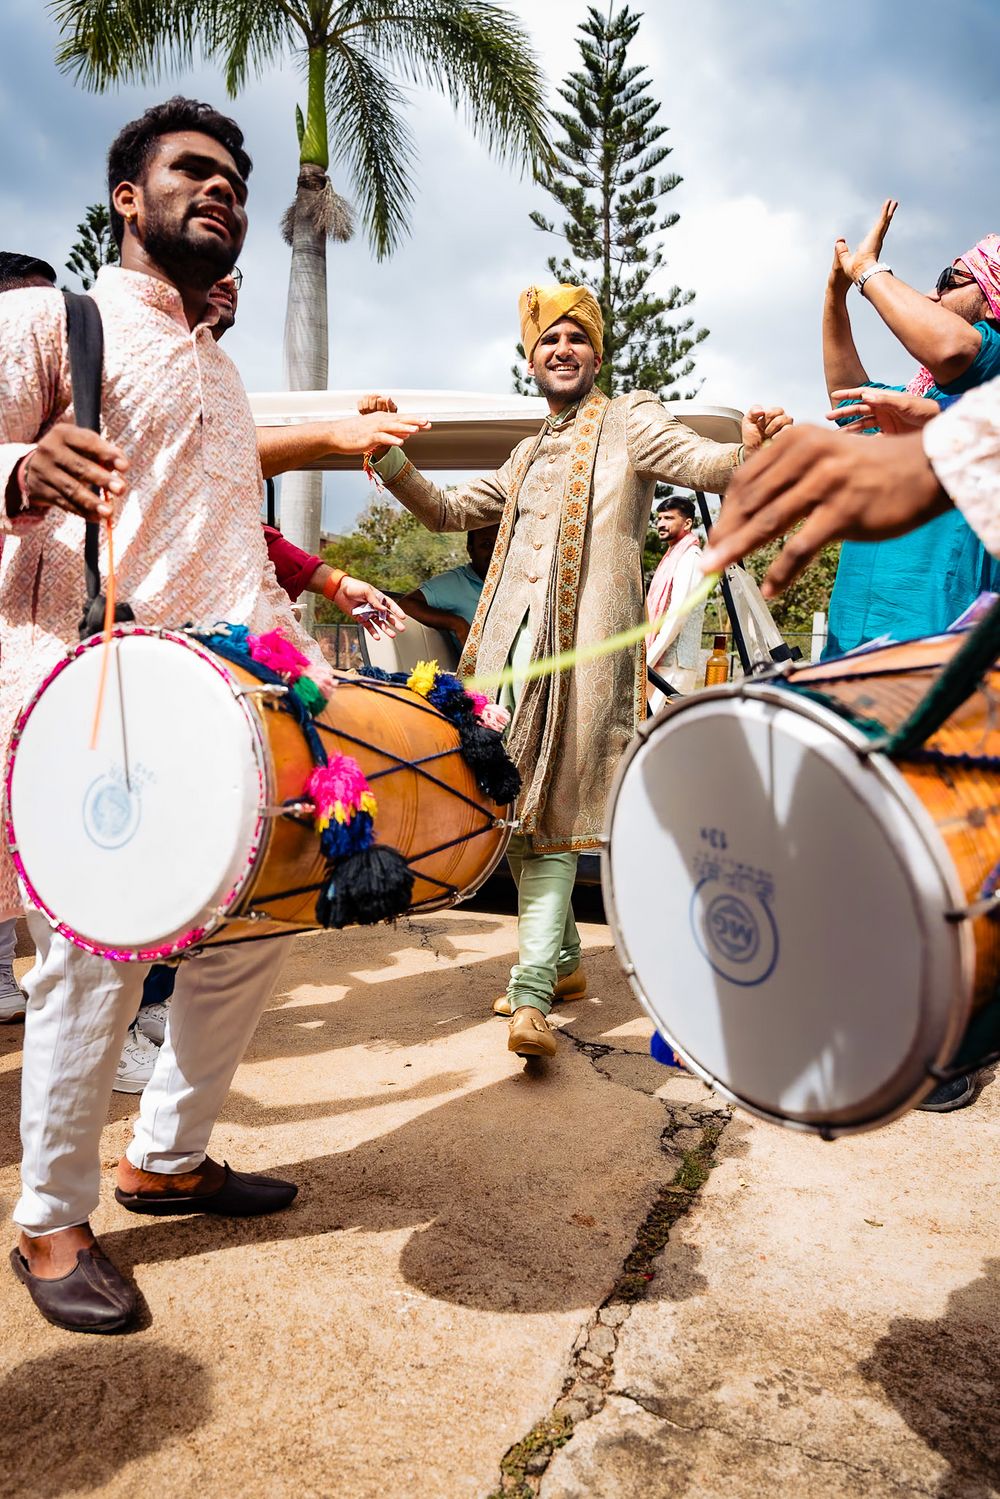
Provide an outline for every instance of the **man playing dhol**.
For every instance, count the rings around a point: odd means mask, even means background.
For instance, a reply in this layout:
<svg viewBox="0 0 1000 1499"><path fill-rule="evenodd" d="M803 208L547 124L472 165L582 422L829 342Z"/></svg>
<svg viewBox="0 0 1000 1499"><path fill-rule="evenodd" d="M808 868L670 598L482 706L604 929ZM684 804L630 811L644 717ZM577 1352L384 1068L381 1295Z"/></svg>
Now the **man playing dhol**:
<svg viewBox="0 0 1000 1499"><path fill-rule="evenodd" d="M308 654L317 675L325 669L315 643L302 635L268 565L259 516L261 475L252 416L240 379L205 322L209 288L232 268L245 238L248 158L236 123L203 104L177 97L126 126L112 145L107 166L113 230L121 246L122 268L102 268L93 291L106 332L101 436L65 420L71 403L64 304L48 290L15 292L0 299L0 483L7 536L0 582L0 749L4 752L19 704L77 638L85 518L114 517L119 596L130 601L139 622L153 627L232 620L259 632L279 628ZM135 1310L135 1290L103 1254L87 1221L99 1196L101 1134L123 1039L137 1008L147 965L105 961L69 944L36 912L28 913L38 958L29 977L22 1088L22 1194L13 1213L22 1233L10 1261L44 1317L71 1330L107 1332L125 1327ZM133 1139L118 1167L118 1201L134 1212L249 1215L281 1210L296 1196L292 1183L232 1172L205 1155L211 1129L288 949L287 939L215 949L183 963L155 1072L143 1096ZM18 905L12 864L5 852L0 863L0 916ZM345 606L375 600L368 584L345 578Z"/></svg>
<svg viewBox="0 0 1000 1499"><path fill-rule="evenodd" d="M520 299L521 338L535 382L550 408L540 434L520 444L498 472L451 491L439 490L409 464L399 449L376 456L375 468L394 495L433 531L455 531L499 523L498 540L460 666L463 674L487 674L578 646L586 646L637 624L643 616L642 549L656 480L719 493L726 488L741 448L705 440L671 416L655 394L638 391L610 400L595 385L605 340L602 313L594 294L582 286L558 285L525 290ZM510 861L519 893L519 961L512 969L507 993L494 1008L512 1014L508 1047L520 1056L553 1056L557 1044L546 1018L554 999L585 993L571 896L579 851L599 846L609 786L621 755L646 711L644 652L635 648L580 664L571 672L532 679L510 693L513 717L507 746L521 772L520 830L511 843ZM784 412L756 410L743 420L743 446L750 451L790 422ZM363 401L362 410L392 404L386 396Z"/></svg>

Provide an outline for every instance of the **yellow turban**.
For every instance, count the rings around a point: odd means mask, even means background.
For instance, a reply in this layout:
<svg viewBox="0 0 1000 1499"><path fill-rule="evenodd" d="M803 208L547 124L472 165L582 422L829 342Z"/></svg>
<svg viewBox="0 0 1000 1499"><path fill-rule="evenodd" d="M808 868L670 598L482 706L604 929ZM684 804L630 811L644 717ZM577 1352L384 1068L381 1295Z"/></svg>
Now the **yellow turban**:
<svg viewBox="0 0 1000 1499"><path fill-rule="evenodd" d="M522 342L527 360L532 360L534 348L543 333L562 318L568 317L579 323L586 333L597 355L601 357L603 350L603 317L599 303L591 291L585 287L568 284L557 284L545 287L530 286L519 296L519 311Z"/></svg>

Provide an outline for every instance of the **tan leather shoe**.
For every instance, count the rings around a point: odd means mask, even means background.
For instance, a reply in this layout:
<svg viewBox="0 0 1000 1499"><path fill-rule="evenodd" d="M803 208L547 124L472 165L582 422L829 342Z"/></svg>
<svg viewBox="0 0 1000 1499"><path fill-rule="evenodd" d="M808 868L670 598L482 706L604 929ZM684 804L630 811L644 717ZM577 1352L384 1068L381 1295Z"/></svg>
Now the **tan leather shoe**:
<svg viewBox="0 0 1000 1499"><path fill-rule="evenodd" d="M578 968L557 981L553 993L553 1001L570 1002L585 996L587 989L587 982L585 974L582 968Z"/></svg>
<svg viewBox="0 0 1000 1499"><path fill-rule="evenodd" d="M585 996L587 987L586 977L581 967L557 981L553 991L552 999L554 1003L563 1002L570 1002ZM509 997L506 993L494 1000L492 1007L494 1014L508 1016L512 1014Z"/></svg>
<svg viewBox="0 0 1000 1499"><path fill-rule="evenodd" d="M541 1011L531 1006L522 1005L515 1011L509 1027L508 1050L522 1057L542 1056L551 1057L555 1055L557 1047L556 1039Z"/></svg>

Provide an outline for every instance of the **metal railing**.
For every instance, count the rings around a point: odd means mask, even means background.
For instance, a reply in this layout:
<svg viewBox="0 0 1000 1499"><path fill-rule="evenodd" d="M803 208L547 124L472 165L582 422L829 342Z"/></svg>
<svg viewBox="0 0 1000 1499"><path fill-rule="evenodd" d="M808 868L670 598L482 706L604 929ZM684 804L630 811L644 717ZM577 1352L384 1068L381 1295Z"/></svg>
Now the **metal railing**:
<svg viewBox="0 0 1000 1499"><path fill-rule="evenodd" d="M343 623L315 625L312 632L331 667L337 670L350 670L362 664L362 657L359 643L359 626Z"/></svg>

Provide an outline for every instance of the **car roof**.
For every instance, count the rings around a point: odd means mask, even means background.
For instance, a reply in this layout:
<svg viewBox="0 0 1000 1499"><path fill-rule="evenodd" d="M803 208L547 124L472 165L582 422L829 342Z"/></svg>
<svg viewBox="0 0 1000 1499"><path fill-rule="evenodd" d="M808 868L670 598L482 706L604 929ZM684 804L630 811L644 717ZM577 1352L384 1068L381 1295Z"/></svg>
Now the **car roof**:
<svg viewBox="0 0 1000 1499"><path fill-rule="evenodd" d="M406 446L421 470L487 470L499 467L518 443L537 434L548 408L542 397L444 390L388 389L399 411L430 418L432 428L411 438ZM250 403L257 426L289 426L309 422L326 422L357 415L357 403L364 390L341 390L251 393ZM734 408L715 406L695 401L664 402L670 414L704 437L723 442L740 442L741 413ZM308 467L329 470L356 470L358 458L332 454Z"/></svg>

